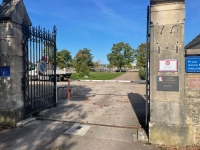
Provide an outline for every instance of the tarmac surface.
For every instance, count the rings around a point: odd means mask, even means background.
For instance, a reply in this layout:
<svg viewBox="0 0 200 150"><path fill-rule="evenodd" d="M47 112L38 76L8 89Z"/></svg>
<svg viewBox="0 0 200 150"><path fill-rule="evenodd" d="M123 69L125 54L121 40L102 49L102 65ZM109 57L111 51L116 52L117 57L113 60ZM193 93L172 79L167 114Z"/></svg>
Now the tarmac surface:
<svg viewBox="0 0 200 150"><path fill-rule="evenodd" d="M138 142L134 136L139 128L144 124L145 114L145 84L125 83L113 83L91 82L71 82L73 93L73 97L67 100L66 89L60 89L58 93L58 105L54 108L45 110L36 115L37 120L33 121L22 127L4 130L0 132L0 149L13 150L13 149L20 150L41 150L45 149L54 150L151 150L155 149L155 145L150 145L144 142ZM59 82L58 87L67 85L67 82Z"/></svg>

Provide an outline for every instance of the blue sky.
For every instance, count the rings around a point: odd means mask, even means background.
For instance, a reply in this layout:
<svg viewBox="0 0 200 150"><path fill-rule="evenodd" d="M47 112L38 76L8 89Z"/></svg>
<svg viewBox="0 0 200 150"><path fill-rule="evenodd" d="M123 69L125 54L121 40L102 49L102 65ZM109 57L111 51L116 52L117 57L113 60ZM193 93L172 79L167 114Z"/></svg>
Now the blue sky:
<svg viewBox="0 0 200 150"><path fill-rule="evenodd" d="M33 26L39 26L44 27L47 29L52 30L54 25L56 25L58 33L57 36L57 44L58 50L66 49L70 51L73 57L74 57L78 50L85 48L89 48L94 56L93 62L99 60L103 63L108 63L107 54L111 52L112 45L116 43L121 42L129 43L132 48L136 49L138 45L146 40L146 10L150 0L47 0L42 0L38 1L30 0L24 0L29 16L32 22ZM189 42L194 38L200 33L200 0L186 0L186 14L185 37L185 45Z"/></svg>

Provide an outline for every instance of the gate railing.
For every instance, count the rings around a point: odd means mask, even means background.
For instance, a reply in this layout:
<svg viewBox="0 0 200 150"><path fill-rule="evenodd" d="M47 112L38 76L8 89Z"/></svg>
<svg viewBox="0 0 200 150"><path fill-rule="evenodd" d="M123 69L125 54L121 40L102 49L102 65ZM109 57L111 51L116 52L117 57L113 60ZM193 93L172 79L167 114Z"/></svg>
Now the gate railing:
<svg viewBox="0 0 200 150"><path fill-rule="evenodd" d="M25 118L35 113L47 108L51 107L56 106L56 37L57 31L55 25L52 33L43 29L39 27L29 27L24 22L23 27L23 42L22 40L23 48L23 53L24 65L23 63L24 71L23 80L24 102L24 116Z"/></svg>
<svg viewBox="0 0 200 150"><path fill-rule="evenodd" d="M150 113L149 115L150 109L150 8L148 5L147 10L147 29L146 33L147 31L146 36L146 108L145 121L145 125L147 128L148 124L148 123L150 119Z"/></svg>

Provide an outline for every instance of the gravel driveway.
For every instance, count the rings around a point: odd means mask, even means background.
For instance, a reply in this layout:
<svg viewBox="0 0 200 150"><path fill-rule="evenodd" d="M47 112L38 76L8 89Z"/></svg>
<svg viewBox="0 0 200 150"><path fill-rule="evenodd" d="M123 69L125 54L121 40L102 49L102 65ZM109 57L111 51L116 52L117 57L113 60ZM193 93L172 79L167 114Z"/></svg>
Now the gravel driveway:
<svg viewBox="0 0 200 150"><path fill-rule="evenodd" d="M112 80L141 80L139 76L139 72L126 72L126 73Z"/></svg>
<svg viewBox="0 0 200 150"><path fill-rule="evenodd" d="M54 119L62 121L80 122L85 123L98 124L114 126L118 126L134 128L139 128L144 121L145 115L145 84L123 83L113 83L91 82L81 82L75 81L70 83L73 87L74 95L70 100L64 99L59 100L58 107L49 110L48 113L43 116L43 118L50 119ZM66 82L60 82L57 86L66 85ZM67 89L66 91L62 98L66 98Z"/></svg>

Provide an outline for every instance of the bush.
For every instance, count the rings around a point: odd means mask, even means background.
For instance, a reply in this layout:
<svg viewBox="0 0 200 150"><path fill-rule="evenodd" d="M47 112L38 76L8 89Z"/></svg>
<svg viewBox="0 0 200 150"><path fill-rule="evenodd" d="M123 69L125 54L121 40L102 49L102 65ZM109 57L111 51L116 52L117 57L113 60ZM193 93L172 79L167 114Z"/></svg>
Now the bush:
<svg viewBox="0 0 200 150"><path fill-rule="evenodd" d="M96 77L95 74L91 74L91 72L89 76L91 78L95 78Z"/></svg>
<svg viewBox="0 0 200 150"><path fill-rule="evenodd" d="M93 78L97 77L93 74L89 73L90 74L78 73L73 73L71 76L72 79L79 79L85 77L83 76L88 76L89 78Z"/></svg>
<svg viewBox="0 0 200 150"><path fill-rule="evenodd" d="M146 70L144 69L140 69L139 71L139 75L141 79L142 80L146 80Z"/></svg>

